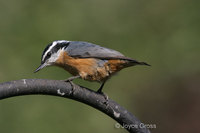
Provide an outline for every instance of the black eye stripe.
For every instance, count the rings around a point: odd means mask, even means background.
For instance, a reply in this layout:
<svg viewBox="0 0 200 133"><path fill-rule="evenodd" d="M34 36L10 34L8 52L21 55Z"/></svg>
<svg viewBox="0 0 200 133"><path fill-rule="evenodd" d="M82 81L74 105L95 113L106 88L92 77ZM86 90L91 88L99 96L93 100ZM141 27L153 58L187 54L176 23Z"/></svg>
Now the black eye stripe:
<svg viewBox="0 0 200 133"><path fill-rule="evenodd" d="M48 51L47 56L50 57L51 55L50 51L49 53Z"/></svg>
<svg viewBox="0 0 200 133"><path fill-rule="evenodd" d="M53 43L51 43L47 45L43 52L42 57L43 57L46 52L50 47L52 44Z"/></svg>
<svg viewBox="0 0 200 133"><path fill-rule="evenodd" d="M43 63L50 58L50 56L46 56L44 60L44 61L41 62Z"/></svg>
<svg viewBox="0 0 200 133"><path fill-rule="evenodd" d="M71 42L59 42L61 43L57 43L51 50L51 51L48 52L45 57L43 61L42 59L42 63L43 63L50 58L52 54L56 53L59 49L66 48L67 48L70 43ZM50 46L54 44L52 43L48 45L47 46L43 52L42 57L43 60L43 57L46 52L50 47Z"/></svg>

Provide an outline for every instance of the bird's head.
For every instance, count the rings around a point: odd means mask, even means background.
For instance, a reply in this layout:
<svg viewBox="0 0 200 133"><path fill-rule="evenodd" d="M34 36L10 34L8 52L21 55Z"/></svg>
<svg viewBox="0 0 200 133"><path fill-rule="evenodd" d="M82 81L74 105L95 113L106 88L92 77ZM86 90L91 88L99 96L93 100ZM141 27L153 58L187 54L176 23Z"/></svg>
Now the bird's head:
<svg viewBox="0 0 200 133"><path fill-rule="evenodd" d="M41 64L35 71L35 73L47 66L51 66L56 64L55 63L58 59L62 51L67 48L70 42L71 41L61 40L57 40L59 41L55 41L46 46L46 47L43 52L41 59Z"/></svg>

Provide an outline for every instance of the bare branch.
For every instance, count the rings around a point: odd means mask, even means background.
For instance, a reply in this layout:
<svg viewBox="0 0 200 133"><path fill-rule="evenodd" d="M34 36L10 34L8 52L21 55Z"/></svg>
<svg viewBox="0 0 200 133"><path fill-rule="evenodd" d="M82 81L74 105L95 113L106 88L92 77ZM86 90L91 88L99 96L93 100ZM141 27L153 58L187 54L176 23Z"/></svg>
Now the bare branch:
<svg viewBox="0 0 200 133"><path fill-rule="evenodd" d="M80 102L84 103L101 111L109 116L114 119L123 126L125 125L129 125L129 127L125 128L131 133L151 133L148 129L140 127L141 122L133 115L124 108L112 100L108 98L107 104L103 95L96 93L96 92L86 88L76 85L75 85L73 90L70 83L56 80L34 79L23 79L21 80L2 83L0 85L0 99L3 99L16 96L27 95L39 94L42 95L51 95L56 96L73 99ZM139 127L135 128L137 124L138 126ZM133 126L131 128L131 125L135 125Z"/></svg>

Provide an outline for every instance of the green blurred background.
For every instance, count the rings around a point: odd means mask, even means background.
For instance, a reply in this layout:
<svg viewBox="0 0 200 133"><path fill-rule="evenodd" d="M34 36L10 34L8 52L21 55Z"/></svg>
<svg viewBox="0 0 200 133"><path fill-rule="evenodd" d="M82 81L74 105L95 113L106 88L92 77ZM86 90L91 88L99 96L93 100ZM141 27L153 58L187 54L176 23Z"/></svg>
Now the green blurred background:
<svg viewBox="0 0 200 133"><path fill-rule="evenodd" d="M138 66L125 69L109 80L105 86L104 91L112 99L116 101L138 117L143 122L149 124L156 124L156 128L151 131L155 133L200 132L199 122L200 124L200 64L199 60L200 56L200 1L194 0L153 0L149 1L145 0L62 0L55 1L38 0L0 0L0 58L1 62L0 69L0 82L29 78L65 79L71 75L59 68L54 67L50 67L35 74L33 72L39 65L42 52L48 43L54 40L77 40L86 41L117 50L128 56L139 60L148 62L153 67ZM123 129L116 129L114 126L116 122L102 113L86 105L71 100L50 96L25 96L21 97L10 98L0 101L0 133L64 133L68 132L79 133L94 132L99 133L106 132L115 133L128 132ZM81 80L77 80L74 82L96 90L99 86L99 83L91 83Z"/></svg>

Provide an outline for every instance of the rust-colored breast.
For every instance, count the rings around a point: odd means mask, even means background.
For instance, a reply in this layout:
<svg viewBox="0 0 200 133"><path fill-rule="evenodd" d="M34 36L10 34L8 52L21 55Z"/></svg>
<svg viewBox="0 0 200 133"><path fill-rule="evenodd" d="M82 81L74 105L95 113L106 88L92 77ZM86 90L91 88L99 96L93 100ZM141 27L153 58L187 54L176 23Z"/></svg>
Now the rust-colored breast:
<svg viewBox="0 0 200 133"><path fill-rule="evenodd" d="M97 65L96 60L97 59L91 58L74 58L69 56L66 52L62 52L59 58L56 62L56 65L63 67L63 68L73 75L80 75L83 79L90 80L86 78L92 77L93 74L94 76L96 65Z"/></svg>
<svg viewBox="0 0 200 133"><path fill-rule="evenodd" d="M119 71L127 65L127 61L121 60L106 60L104 64L105 65L99 65L98 62L102 61L101 59L91 58L76 58L70 57L67 53L63 51L56 62L56 65L61 67L63 68L73 75L80 75L82 79L93 81L99 81L99 82L107 80L110 76Z"/></svg>

